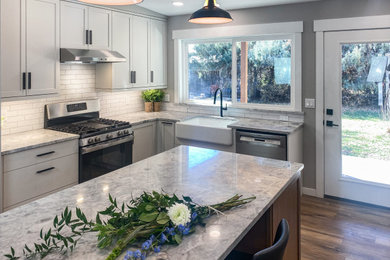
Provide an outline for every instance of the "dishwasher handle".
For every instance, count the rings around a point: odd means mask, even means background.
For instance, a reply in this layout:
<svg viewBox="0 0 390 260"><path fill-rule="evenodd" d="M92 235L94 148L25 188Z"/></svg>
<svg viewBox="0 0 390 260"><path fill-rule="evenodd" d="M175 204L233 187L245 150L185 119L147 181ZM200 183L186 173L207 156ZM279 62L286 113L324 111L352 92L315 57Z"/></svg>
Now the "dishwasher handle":
<svg viewBox="0 0 390 260"><path fill-rule="evenodd" d="M244 136L240 136L240 141L249 142L251 143L266 144L278 146L282 145L280 140L270 139L263 138L259 138Z"/></svg>
<svg viewBox="0 0 390 260"><path fill-rule="evenodd" d="M254 145L272 146L277 147L285 147L286 145L286 137L284 136L266 134L258 133L243 132L237 131L237 133L239 137L237 141L242 142L248 143Z"/></svg>

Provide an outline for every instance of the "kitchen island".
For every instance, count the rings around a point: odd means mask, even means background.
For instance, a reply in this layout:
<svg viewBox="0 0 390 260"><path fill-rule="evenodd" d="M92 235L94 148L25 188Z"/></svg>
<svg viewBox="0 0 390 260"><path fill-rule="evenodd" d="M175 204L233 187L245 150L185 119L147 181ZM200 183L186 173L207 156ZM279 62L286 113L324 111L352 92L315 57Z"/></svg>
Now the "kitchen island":
<svg viewBox="0 0 390 260"><path fill-rule="evenodd" d="M25 205L0 214L0 255L9 252L9 247L13 246L19 255L25 243L32 244L39 236L40 228L50 228L54 216L61 213L67 205L71 208L80 207L86 214L88 218L94 218L98 210L102 210L109 204L108 197L109 193L119 201L127 201L145 191L162 191L179 195L191 196L196 203L203 204L211 204L221 202L236 194L241 194L247 197L255 195L256 199L251 203L229 211L222 215L209 217L206 227L197 227L196 232L185 238L180 246L163 246L161 254L147 259L224 259L233 248L247 252L254 252L270 245L277 226L281 218L287 218L290 225L290 239L285 259L299 259L299 228L300 174L303 168L302 164L279 161L244 155L186 146L180 146L129 166ZM49 259L105 259L110 250L99 250L96 246L96 233L89 233L82 238L73 254L65 256L51 255Z"/></svg>

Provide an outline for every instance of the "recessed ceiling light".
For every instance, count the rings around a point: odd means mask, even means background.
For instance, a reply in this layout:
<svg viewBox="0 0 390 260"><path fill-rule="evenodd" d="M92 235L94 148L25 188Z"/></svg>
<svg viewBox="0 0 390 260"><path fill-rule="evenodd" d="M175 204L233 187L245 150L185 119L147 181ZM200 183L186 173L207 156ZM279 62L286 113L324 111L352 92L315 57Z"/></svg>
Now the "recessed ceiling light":
<svg viewBox="0 0 390 260"><path fill-rule="evenodd" d="M172 5L177 6L182 6L185 4L183 2L179 1L172 1Z"/></svg>

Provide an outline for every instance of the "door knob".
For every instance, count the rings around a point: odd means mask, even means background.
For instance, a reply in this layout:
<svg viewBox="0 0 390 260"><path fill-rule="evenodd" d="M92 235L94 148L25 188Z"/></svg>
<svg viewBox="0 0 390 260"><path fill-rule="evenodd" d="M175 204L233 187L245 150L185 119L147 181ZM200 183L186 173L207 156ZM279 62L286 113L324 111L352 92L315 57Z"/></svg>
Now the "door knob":
<svg viewBox="0 0 390 260"><path fill-rule="evenodd" d="M326 126L329 127L338 127L339 125L338 124L334 124L333 121L329 120L326 121Z"/></svg>

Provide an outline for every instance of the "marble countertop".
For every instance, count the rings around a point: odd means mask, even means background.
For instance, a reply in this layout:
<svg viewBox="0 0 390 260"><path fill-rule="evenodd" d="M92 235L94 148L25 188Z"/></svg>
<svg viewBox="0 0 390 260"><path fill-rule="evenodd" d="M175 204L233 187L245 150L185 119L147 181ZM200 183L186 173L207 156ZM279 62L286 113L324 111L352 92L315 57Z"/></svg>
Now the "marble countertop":
<svg viewBox="0 0 390 260"><path fill-rule="evenodd" d="M79 138L79 135L65 133L51 130L44 129L35 130L19 133L1 136L1 154L4 155L18 152L52 144L63 142Z"/></svg>
<svg viewBox="0 0 390 260"><path fill-rule="evenodd" d="M252 202L239 208L227 211L225 215L213 216L207 219L205 228L198 226L195 233L185 238L180 246L163 246L161 254L149 256L148 259L168 259L172 260L191 259L223 259L260 218L289 184L299 178L303 165L299 164L225 152L185 146L180 146L87 182L80 184L25 205L0 214L0 255L9 252L9 247L13 246L19 254L25 242L30 244L38 238L40 229L50 227L54 216L61 213L67 205L71 208L80 207L86 214L88 218L94 218L96 211L104 209L108 204L108 192L119 201L128 201L134 196L138 196L144 191L163 190L168 193L191 196L195 202L202 204L211 204L223 201L236 194L247 196L255 195L257 198ZM96 249L96 233L89 233L82 238L73 254L65 256L57 255L52 255L47 259L91 259L95 260L104 259L110 251Z"/></svg>
<svg viewBox="0 0 390 260"><path fill-rule="evenodd" d="M303 123L272 120L258 119L235 117L233 117L239 121L227 126L231 128L265 132L285 134L290 134L298 129L303 126ZM202 114L181 112L167 111L163 111L161 112L138 112L130 114L118 116L111 117L111 119L126 121L130 122L134 126L144 123L150 122L158 120L168 120L177 122L181 121L198 116L212 116L208 114Z"/></svg>

